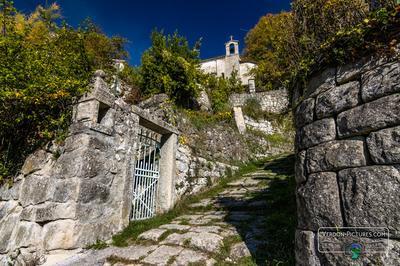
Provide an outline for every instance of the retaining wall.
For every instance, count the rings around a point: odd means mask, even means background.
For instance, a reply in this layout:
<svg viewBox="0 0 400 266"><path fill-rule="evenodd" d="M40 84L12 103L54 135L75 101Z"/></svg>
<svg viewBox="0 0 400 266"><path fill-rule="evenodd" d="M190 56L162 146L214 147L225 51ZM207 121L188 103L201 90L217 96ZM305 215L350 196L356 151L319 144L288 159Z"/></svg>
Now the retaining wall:
<svg viewBox="0 0 400 266"><path fill-rule="evenodd" d="M295 112L297 161L296 168L298 219L298 229L296 233L296 260L298 265L351 265L355 262L361 265L400 265L400 108L400 62L396 59L382 59L364 59L356 63L329 69L313 77L303 92L297 91L295 101L298 105ZM387 245L388 253L371 253L372 241L379 241L386 247L385 238L377 239L364 238L335 240L321 238L318 242L317 232L320 227L384 227L389 229L390 235ZM353 261L349 254L340 253L336 254L332 253L333 249L344 249L352 241L359 241L364 248L358 261ZM328 253L319 252L317 246L326 240L332 242Z"/></svg>

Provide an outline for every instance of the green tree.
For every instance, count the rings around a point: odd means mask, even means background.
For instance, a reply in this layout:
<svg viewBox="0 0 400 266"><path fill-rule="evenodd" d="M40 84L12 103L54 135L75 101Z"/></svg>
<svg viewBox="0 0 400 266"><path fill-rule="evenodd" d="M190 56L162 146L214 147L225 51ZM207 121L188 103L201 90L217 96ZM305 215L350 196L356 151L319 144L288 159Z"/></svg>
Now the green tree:
<svg viewBox="0 0 400 266"><path fill-rule="evenodd" d="M161 93L165 93L175 100L176 104L187 107L192 107L193 99L198 95L199 89L199 85L202 79L202 75L199 69L199 56L200 40L192 48L188 43L187 39L176 32L171 35L164 35L163 31L154 30L151 36L152 45L149 49L145 51L142 57L142 64L140 69L140 73L142 77L141 85L142 91L145 96Z"/></svg>
<svg viewBox="0 0 400 266"><path fill-rule="evenodd" d="M6 26L6 34L0 34L0 182L16 174L26 156L42 145L55 138L60 138L65 134L70 122L72 102L87 91L93 71L101 67L112 70L113 64L112 59L126 53L121 42L115 42L101 33L97 33L96 38L92 37L92 32L74 29L65 24L59 26L53 22L56 17L44 10L38 9L30 15L26 15L16 12L11 2L3 1L1 20ZM92 44L100 39L105 41L99 44ZM11 11L4 12L4 7ZM45 14L45 19L39 14Z"/></svg>
<svg viewBox="0 0 400 266"><path fill-rule="evenodd" d="M12 31L12 29L14 25L14 17L16 10L13 5L13 1L5 0L1 0L0 3L0 8L1 32L4 38L7 35L8 31Z"/></svg>
<svg viewBox="0 0 400 266"><path fill-rule="evenodd" d="M284 12L276 15L269 14L261 18L257 24L247 35L245 41L246 41L245 56L249 59L258 63L258 67L254 71L256 78L256 86L265 90L278 89L286 85L288 77L288 69L298 60L299 52L295 50L296 39L294 35L293 14L288 12Z"/></svg>

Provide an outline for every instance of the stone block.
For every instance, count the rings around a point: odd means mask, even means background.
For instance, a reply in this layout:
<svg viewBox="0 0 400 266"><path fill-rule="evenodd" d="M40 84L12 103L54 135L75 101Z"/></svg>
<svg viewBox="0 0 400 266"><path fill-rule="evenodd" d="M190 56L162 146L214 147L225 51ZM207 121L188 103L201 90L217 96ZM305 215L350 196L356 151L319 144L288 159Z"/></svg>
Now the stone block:
<svg viewBox="0 0 400 266"><path fill-rule="evenodd" d="M97 122L98 111L99 107L99 101L92 99L94 100L84 101L86 102L81 102L75 107L76 109L75 115L76 115L74 120L75 122L88 121L95 123Z"/></svg>
<svg viewBox="0 0 400 266"><path fill-rule="evenodd" d="M22 183L21 181L17 181L10 186L9 184L5 184L0 187L0 201L17 200L19 199L20 191L21 191Z"/></svg>
<svg viewBox="0 0 400 266"><path fill-rule="evenodd" d="M32 247L38 249L42 248L41 247L42 241L41 237L42 227L38 224L33 222L21 221L16 225L16 229L13 234L11 238L9 239L9 243L10 249L15 250L13 249L24 247Z"/></svg>
<svg viewBox="0 0 400 266"><path fill-rule="evenodd" d="M179 247L167 246L164 245L159 247L147 256L143 261L145 263L153 265L168 265L168 262L170 258L178 255L183 249L183 247Z"/></svg>
<svg viewBox="0 0 400 266"><path fill-rule="evenodd" d="M335 86L335 82L336 70L335 68L329 68L322 71L322 72L315 75L311 78L306 89L305 94L306 97L312 97L317 95Z"/></svg>
<svg viewBox="0 0 400 266"><path fill-rule="evenodd" d="M27 175L37 171L41 170L45 165L53 156L52 154L47 152L44 150L37 150L37 151L30 155L28 157L25 161L24 164L21 169L21 173L24 175Z"/></svg>
<svg viewBox="0 0 400 266"><path fill-rule="evenodd" d="M57 220L62 219L75 219L76 213L76 205L74 202L62 203L47 202L42 204L38 205L29 206L24 209L21 214L21 219L36 222L45 222Z"/></svg>
<svg viewBox="0 0 400 266"><path fill-rule="evenodd" d="M329 118L316 121L311 124L305 126L298 131L297 138L298 147L300 150L308 148L328 141L334 140L336 137L336 129L335 120L332 118Z"/></svg>
<svg viewBox="0 0 400 266"><path fill-rule="evenodd" d="M307 179L305 166L306 152L307 151L304 151L297 153L296 157L295 168L295 178L297 183L300 184L306 182Z"/></svg>
<svg viewBox="0 0 400 266"><path fill-rule="evenodd" d="M343 112L339 114L337 119L338 133L340 137L346 137L367 134L372 131L383 128L400 124L400 94L393 94L365 104Z"/></svg>
<svg viewBox="0 0 400 266"><path fill-rule="evenodd" d="M343 202L345 219L349 227L386 227L390 229L388 230L400 232L400 213L395 210L400 210L400 182L400 165L394 166L372 166L357 168L343 170L339 172L339 182L341 194Z"/></svg>
<svg viewBox="0 0 400 266"><path fill-rule="evenodd" d="M167 232L167 229L163 229L155 228L144 232L138 236L138 239L149 240L154 241L158 241L162 235L166 232Z"/></svg>
<svg viewBox="0 0 400 266"><path fill-rule="evenodd" d="M54 192L54 186L50 178L41 176L29 175L23 181L20 198L20 202L22 206L25 206L33 204L37 204L42 203L50 199Z"/></svg>
<svg viewBox="0 0 400 266"><path fill-rule="evenodd" d="M102 203L106 202L108 199L110 194L110 190L109 187L90 180L85 180L81 182L81 184L78 199L78 201L82 203L86 203L91 202L97 200Z"/></svg>
<svg viewBox="0 0 400 266"><path fill-rule="evenodd" d="M396 126L398 127L384 129L370 134L367 139L367 143L370 154L373 161L377 164L391 164L400 163L400 126Z"/></svg>
<svg viewBox="0 0 400 266"><path fill-rule="evenodd" d="M394 62L376 68L363 74L362 77L362 99L366 102L400 91L400 82L399 78L400 72L400 62Z"/></svg>
<svg viewBox="0 0 400 266"><path fill-rule="evenodd" d="M76 244L77 240L76 229L75 231L76 222L72 220L58 220L60 221L55 221L44 225L42 233L44 246L44 250L49 251L59 249L66 249L64 250L70 249L77 248Z"/></svg>
<svg viewBox="0 0 400 266"><path fill-rule="evenodd" d="M312 122L313 122L314 118L314 114L315 100L312 98L308 98L310 99L306 99L300 103L296 110L295 117L295 123L297 128L299 128L303 126Z"/></svg>
<svg viewBox="0 0 400 266"><path fill-rule="evenodd" d="M368 59L364 58L356 62L347 64L340 66L337 67L336 72L336 83L339 85L345 84L345 83L353 81L360 80L362 72L364 69L366 62L367 64L367 60Z"/></svg>
<svg viewBox="0 0 400 266"><path fill-rule="evenodd" d="M68 179L66 180L60 180L54 181L54 185L55 187L54 192L52 198L51 196L52 201L57 202L64 203L68 201L76 201L78 197L79 179Z"/></svg>
<svg viewBox="0 0 400 266"><path fill-rule="evenodd" d="M308 173L312 173L326 171L335 171L343 169L352 167L365 166L367 162L365 154L364 141L362 140L341 140L339 141L333 141L322 144L309 149L306 156L306 168Z"/></svg>
<svg viewBox="0 0 400 266"><path fill-rule="evenodd" d="M295 235L295 251L296 265L301 266L311 266L320 265L319 259L317 255L317 250L315 233L311 231L306 231L296 230Z"/></svg>
<svg viewBox="0 0 400 266"><path fill-rule="evenodd" d="M331 89L327 91L322 93L317 97L315 111L318 119L328 117L346 110L356 106L361 103L360 94L360 82L354 81Z"/></svg>
<svg viewBox="0 0 400 266"><path fill-rule="evenodd" d="M3 217L0 220L0 254L9 252L9 244L12 237L13 233L17 228L19 221L22 208L21 206L18 206L17 202L12 201L8 203L1 203L0 207L2 207L1 212Z"/></svg>
<svg viewBox="0 0 400 266"><path fill-rule="evenodd" d="M309 175L306 183L297 189L298 224L301 229L317 231L319 227L328 227L343 226L343 220L341 215L340 206L339 189L338 189L336 173L330 172L323 172L321 173Z"/></svg>
<svg viewBox="0 0 400 266"><path fill-rule="evenodd" d="M65 141L65 143L64 148L65 152L71 152L71 151L87 147L89 147L90 140L93 138L90 135L86 134L75 134L77 135L72 135L68 137Z"/></svg>
<svg viewBox="0 0 400 266"><path fill-rule="evenodd" d="M58 178L63 179L76 177L85 178L91 178L106 170L104 161L106 160L104 152L102 152L96 149L80 149L69 152L63 153L59 158L53 169L53 174Z"/></svg>

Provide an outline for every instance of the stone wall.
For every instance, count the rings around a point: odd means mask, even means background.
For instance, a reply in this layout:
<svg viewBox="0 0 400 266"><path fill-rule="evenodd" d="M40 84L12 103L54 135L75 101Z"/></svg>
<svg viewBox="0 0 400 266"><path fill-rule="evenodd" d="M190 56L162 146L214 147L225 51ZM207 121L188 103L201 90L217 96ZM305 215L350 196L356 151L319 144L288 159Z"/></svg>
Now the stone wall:
<svg viewBox="0 0 400 266"><path fill-rule="evenodd" d="M317 231L321 227L385 227L389 229L388 253L366 254L362 253L357 263L365 265L400 265L400 192L400 64L398 60L390 59L364 59L359 62L335 68L328 69L312 78L304 92L296 91L297 107L295 113L295 121L297 130L296 143L297 157L296 168L298 219L298 229L296 233L296 260L298 265L353 265L352 257L345 254L322 253L318 251ZM368 250L371 239L362 238L357 240Z"/></svg>
<svg viewBox="0 0 400 266"><path fill-rule="evenodd" d="M275 90L271 91L252 93L232 94L230 97L229 102L232 107L241 107L245 104L248 99L255 99L259 100L262 110L266 112L275 113L282 113L288 110L289 103L288 99L288 95L286 90Z"/></svg>
<svg viewBox="0 0 400 266"><path fill-rule="evenodd" d="M157 208L160 212L171 208L174 203L175 160L177 140L176 130L160 121L155 121L148 117L138 108L128 105L111 94L108 85L103 81L104 74L100 70L95 78L92 91L84 96L74 108L73 123L70 128L70 134L63 144L58 145L53 143L29 156L26 160L18 176L11 187L7 185L0 188L0 265L6 265L11 262L21 265L25 262L34 260L43 253L82 248L99 240L106 240L129 224L133 194L132 190L133 172L138 126L144 126L162 134L163 142L161 148L162 160L160 165L162 174L159 181L160 187Z"/></svg>
<svg viewBox="0 0 400 266"><path fill-rule="evenodd" d="M184 195L196 194L206 187L208 187L215 183L222 177L233 173L238 170L238 166L233 166L229 164L206 159L193 154L193 150L187 145L179 144L177 151L176 163L177 177L175 181L175 195L178 200Z"/></svg>

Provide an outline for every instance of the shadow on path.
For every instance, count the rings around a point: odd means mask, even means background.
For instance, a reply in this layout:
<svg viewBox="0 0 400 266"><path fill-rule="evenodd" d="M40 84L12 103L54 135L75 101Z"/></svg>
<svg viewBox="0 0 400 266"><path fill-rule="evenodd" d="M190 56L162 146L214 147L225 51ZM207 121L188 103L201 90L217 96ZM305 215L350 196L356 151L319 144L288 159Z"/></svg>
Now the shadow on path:
<svg viewBox="0 0 400 266"><path fill-rule="evenodd" d="M294 265L294 238L296 223L296 208L295 191L294 168L294 156L292 155L270 161L265 164L264 169L245 176L242 183L234 185L237 186L228 194L219 196L217 202L220 208L226 210L228 214L224 221L235 227L251 254L254 262L258 265Z"/></svg>

